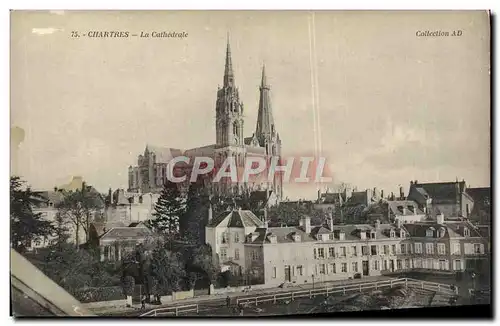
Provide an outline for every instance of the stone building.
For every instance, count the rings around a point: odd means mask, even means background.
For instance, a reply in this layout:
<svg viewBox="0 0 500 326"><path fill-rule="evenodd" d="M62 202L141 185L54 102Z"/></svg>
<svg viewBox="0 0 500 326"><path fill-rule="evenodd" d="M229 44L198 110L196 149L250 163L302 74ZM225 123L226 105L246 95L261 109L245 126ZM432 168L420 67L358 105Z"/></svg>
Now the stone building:
<svg viewBox="0 0 500 326"><path fill-rule="evenodd" d="M185 156L190 158L190 164L177 163L175 173L187 174L191 171L195 157L203 156L212 158L215 163L214 172L202 179L213 195L234 195L256 189L269 189L276 197L276 202L282 199L282 176L278 173L270 183L259 180L255 183L243 182L232 183L228 178L216 183L211 182L215 172L226 158L233 157L239 170L244 168L245 160L247 156L268 158L272 156L281 157L281 140L274 121L271 103L271 89L268 83L264 66L262 70L262 76L259 91L260 95L259 99L257 123L253 133L250 137L245 137L244 120L245 109L240 97L233 70L231 50L228 41L226 52L223 84L217 91L215 110L216 116L216 135L214 144L186 150L158 147L147 145L143 155L138 156L137 166L130 166L128 171L129 187L128 192L159 192L166 180L168 171L167 164L174 157Z"/></svg>
<svg viewBox="0 0 500 326"><path fill-rule="evenodd" d="M381 275L418 269L457 271L462 271L466 269L483 270L488 264L490 258L487 238L473 225L466 221L445 221L443 215L439 215L435 221L423 222L403 223L400 219L390 224L383 224L377 221L373 224L334 225L332 218L322 225L311 225L310 217L304 215L298 227L269 227L249 211L233 210L213 219L206 229L206 242L212 246L214 255L217 255L222 266L231 266L232 272L248 274L254 279L272 287L287 283L299 284L346 279L356 277Z"/></svg>

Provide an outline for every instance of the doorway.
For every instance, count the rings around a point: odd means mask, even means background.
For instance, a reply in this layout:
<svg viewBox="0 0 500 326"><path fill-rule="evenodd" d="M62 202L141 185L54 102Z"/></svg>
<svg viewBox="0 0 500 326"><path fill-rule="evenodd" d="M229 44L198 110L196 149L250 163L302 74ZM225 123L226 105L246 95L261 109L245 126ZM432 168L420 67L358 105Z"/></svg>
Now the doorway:
<svg viewBox="0 0 500 326"><path fill-rule="evenodd" d="M291 272L290 267L291 266L287 265L285 267L285 281L287 282L291 282Z"/></svg>
<svg viewBox="0 0 500 326"><path fill-rule="evenodd" d="M369 275L369 262L367 261L363 261L362 264L363 275L365 276Z"/></svg>

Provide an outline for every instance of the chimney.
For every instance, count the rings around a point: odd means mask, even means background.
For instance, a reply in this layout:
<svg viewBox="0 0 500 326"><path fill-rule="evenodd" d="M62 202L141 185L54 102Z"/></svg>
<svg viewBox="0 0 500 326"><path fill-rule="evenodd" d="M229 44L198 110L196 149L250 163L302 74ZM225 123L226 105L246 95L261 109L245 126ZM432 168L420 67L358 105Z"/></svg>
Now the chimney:
<svg viewBox="0 0 500 326"><path fill-rule="evenodd" d="M393 201L394 201L395 197L394 193L392 191L391 193L390 200Z"/></svg>
<svg viewBox="0 0 500 326"><path fill-rule="evenodd" d="M442 224L440 225L444 224L444 215L445 214L441 213L436 216L437 224Z"/></svg>
<svg viewBox="0 0 500 326"><path fill-rule="evenodd" d="M404 191L402 186L399 188L400 192L400 200L404 200L405 199L404 195Z"/></svg>
<svg viewBox="0 0 500 326"><path fill-rule="evenodd" d="M415 180L414 183L416 186L418 184L418 180Z"/></svg>
<svg viewBox="0 0 500 326"><path fill-rule="evenodd" d="M333 214L330 212L328 219L328 225L331 232L333 229L334 222L333 221Z"/></svg>
<svg viewBox="0 0 500 326"><path fill-rule="evenodd" d="M320 200L321 196L321 191L319 188L317 192L317 196L318 202Z"/></svg>
<svg viewBox="0 0 500 326"><path fill-rule="evenodd" d="M383 199L384 197L384 192L382 189L380 192L380 198Z"/></svg>
<svg viewBox="0 0 500 326"><path fill-rule="evenodd" d="M311 232L311 220L309 216L305 215L303 215L301 219L301 224L303 227L306 234L310 234Z"/></svg>
<svg viewBox="0 0 500 326"><path fill-rule="evenodd" d="M211 201L209 204L208 215L208 224L210 224L212 220L213 216L213 213Z"/></svg>
<svg viewBox="0 0 500 326"><path fill-rule="evenodd" d="M414 183L412 179L410 182L410 186L412 186Z"/></svg>
<svg viewBox="0 0 500 326"><path fill-rule="evenodd" d="M403 216L407 215L407 209L404 205L402 208L402 212Z"/></svg>

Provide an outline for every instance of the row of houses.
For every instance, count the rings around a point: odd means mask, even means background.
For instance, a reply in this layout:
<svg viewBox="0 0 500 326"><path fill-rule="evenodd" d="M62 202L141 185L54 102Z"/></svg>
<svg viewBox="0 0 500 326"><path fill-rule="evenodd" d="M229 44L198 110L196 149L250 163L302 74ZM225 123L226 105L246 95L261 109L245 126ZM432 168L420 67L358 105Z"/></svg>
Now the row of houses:
<svg viewBox="0 0 500 326"><path fill-rule="evenodd" d="M489 187L479 188L468 188L465 181L430 183L420 183L416 180L411 182L407 196L404 191L401 186L399 196L392 194L385 196L383 190L378 191L377 188L351 192L346 190L334 193L327 191L323 193L319 192L317 200L310 207L332 214L337 221L347 223L357 223L379 219L390 222L400 218L407 223L422 221L428 218L435 219L436 215L443 214L447 219L454 218L465 218L475 223L486 225L490 224L491 210L490 206L491 196L491 191Z"/></svg>
<svg viewBox="0 0 500 326"><path fill-rule="evenodd" d="M212 219L206 228L206 243L212 246L214 259L218 259L223 269L231 270L235 275L249 275L249 279L253 279L270 286L278 286L284 283L294 283L299 284L329 281L420 269L450 271L463 271L467 269L483 271L489 268L489 256L490 250L487 229L478 227L466 220L456 221L446 221L443 214L437 215L436 220L405 223L399 218L395 223L352 224L336 225L331 218L320 225L311 225L311 219L306 214L301 220L299 226L285 227L269 227L249 210L234 209Z"/></svg>

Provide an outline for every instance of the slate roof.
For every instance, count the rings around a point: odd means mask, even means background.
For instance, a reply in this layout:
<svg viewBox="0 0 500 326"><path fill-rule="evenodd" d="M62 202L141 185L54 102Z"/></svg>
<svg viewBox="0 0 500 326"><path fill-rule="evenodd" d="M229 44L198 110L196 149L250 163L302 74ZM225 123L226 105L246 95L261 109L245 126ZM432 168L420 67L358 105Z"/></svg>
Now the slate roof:
<svg viewBox="0 0 500 326"><path fill-rule="evenodd" d="M100 238L100 240L140 240L152 235L152 231L145 227L115 227L104 233Z"/></svg>
<svg viewBox="0 0 500 326"><path fill-rule="evenodd" d="M146 147L149 151L154 153L156 157L156 163L167 163L173 158L183 155L183 151L180 149L171 148L148 145Z"/></svg>
<svg viewBox="0 0 500 326"><path fill-rule="evenodd" d="M359 205L364 204L365 206L368 202L368 198L367 193L366 191L362 191L360 192L352 192L351 196L347 202L345 203L350 206L356 205Z"/></svg>
<svg viewBox="0 0 500 326"><path fill-rule="evenodd" d="M320 195L320 198L318 202L320 204L342 204L345 200L344 194L342 193L324 193Z"/></svg>
<svg viewBox="0 0 500 326"><path fill-rule="evenodd" d="M214 218L208 226L211 227L237 227L263 227L264 224L255 214L248 210L233 210L231 211L227 211Z"/></svg>
<svg viewBox="0 0 500 326"><path fill-rule="evenodd" d="M404 224L411 237L426 237L426 232L429 228L433 228L436 231L443 229L445 230L444 238L453 238L462 237L464 233L464 228L468 228L470 231L470 237L480 237L481 235L478 229L471 224L467 222L462 221L452 222L446 222L443 224L439 224L434 221L430 222L424 222L418 223Z"/></svg>
<svg viewBox="0 0 500 326"><path fill-rule="evenodd" d="M418 201L428 198L432 198L433 203L444 203L455 202L458 195L464 192L466 185L464 180L460 182L452 182L430 183L423 183L411 184L410 189L409 197ZM417 198L412 198L415 196Z"/></svg>
<svg viewBox="0 0 500 326"><path fill-rule="evenodd" d="M334 225L333 230L330 230L324 226L312 226L310 235L306 233L303 227L282 227L258 228L254 231L258 236L250 243L257 244L261 244L270 243L269 235L275 235L278 243L288 243L295 242L293 236L298 234L301 238L301 242L316 242L318 241L316 237L317 234L334 234L334 240L330 241L339 241L339 235L342 230L345 236L343 241L359 241L361 238L360 231L376 231L376 239L383 239L390 238L390 230L394 230L398 237L401 230L405 230L404 225L400 230L393 224L381 224L377 230L374 225L364 224L359 225Z"/></svg>
<svg viewBox="0 0 500 326"><path fill-rule="evenodd" d="M418 208L418 206L416 202L411 200L399 200L397 201L388 201L389 209L392 214L400 216L419 215L423 215L425 214L422 210ZM406 208L406 212L404 215L404 212L403 208Z"/></svg>
<svg viewBox="0 0 500 326"><path fill-rule="evenodd" d="M108 231L116 227L126 227L126 225L122 222L92 222L91 225L95 230L97 234L97 236L101 236L102 235Z"/></svg>
<svg viewBox="0 0 500 326"><path fill-rule="evenodd" d="M490 212L491 206L491 187L482 187L480 188L467 188L466 193L473 199L474 203L473 210L473 214L478 212L482 210L486 212Z"/></svg>
<svg viewBox="0 0 500 326"><path fill-rule="evenodd" d="M36 193L45 200L44 201L44 202L37 204L37 207L41 208L48 207L48 203L50 202L55 206L62 202L64 199L64 194L58 191L41 191Z"/></svg>

